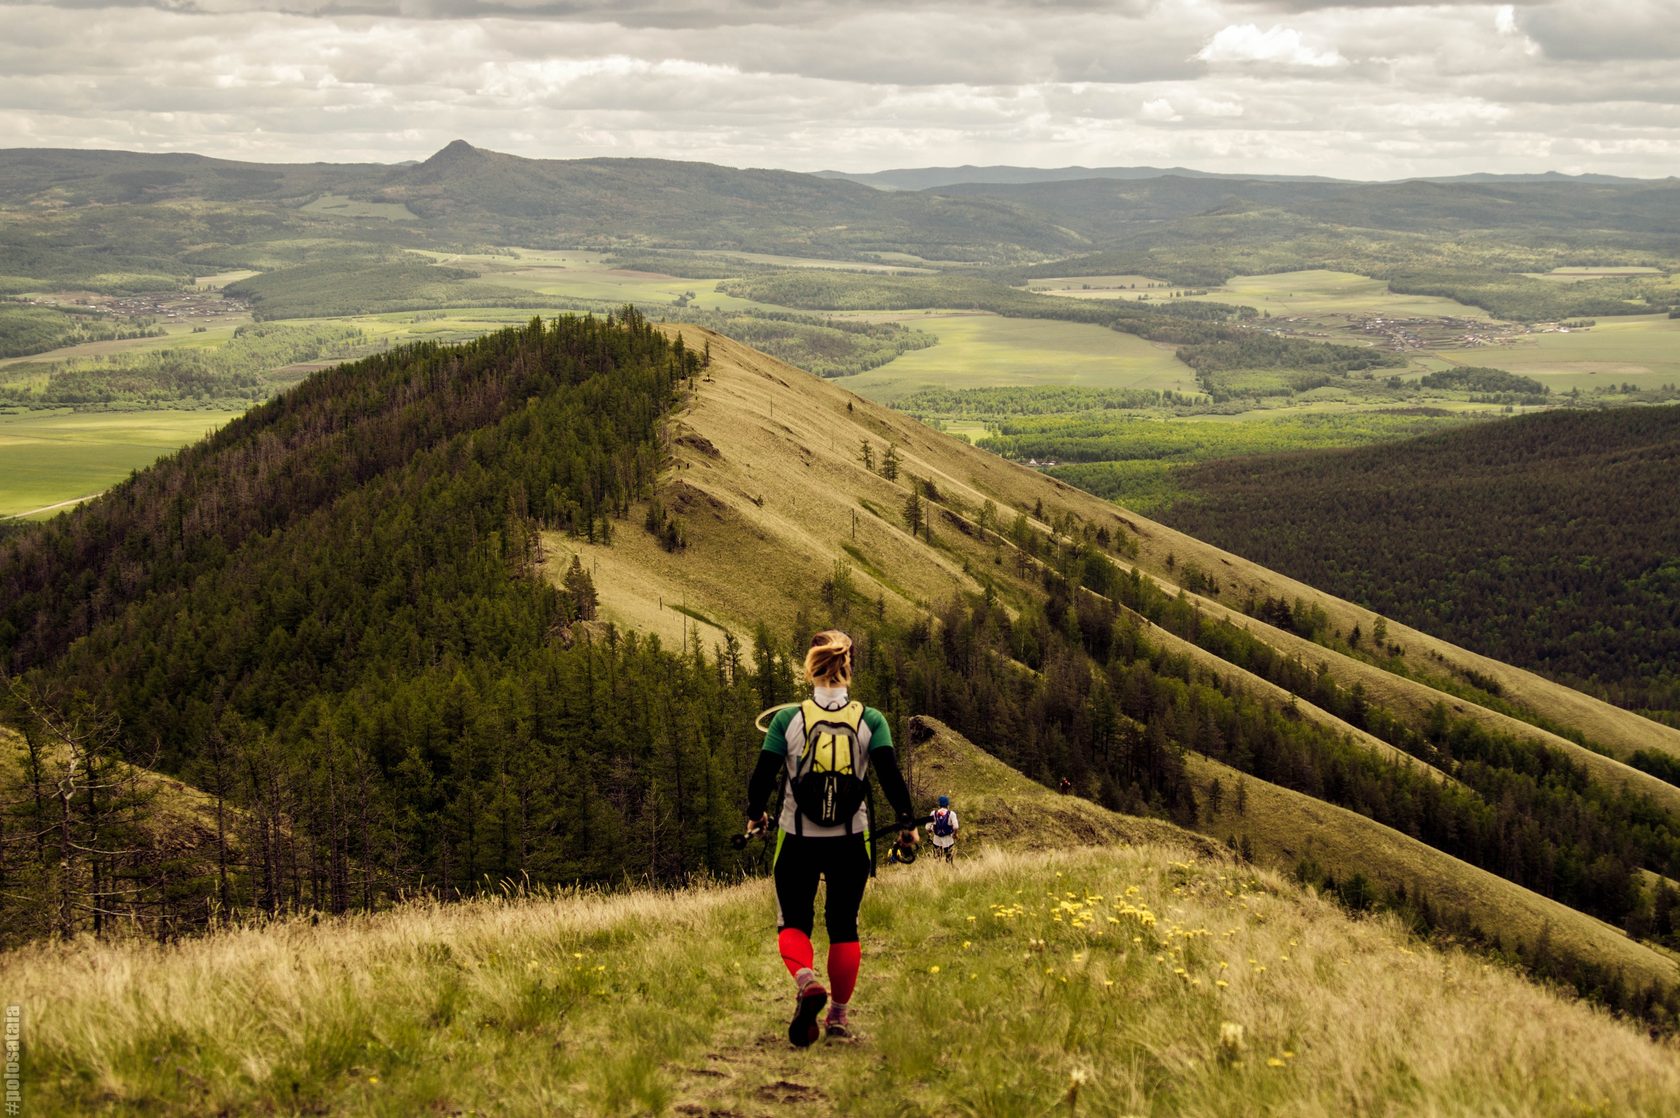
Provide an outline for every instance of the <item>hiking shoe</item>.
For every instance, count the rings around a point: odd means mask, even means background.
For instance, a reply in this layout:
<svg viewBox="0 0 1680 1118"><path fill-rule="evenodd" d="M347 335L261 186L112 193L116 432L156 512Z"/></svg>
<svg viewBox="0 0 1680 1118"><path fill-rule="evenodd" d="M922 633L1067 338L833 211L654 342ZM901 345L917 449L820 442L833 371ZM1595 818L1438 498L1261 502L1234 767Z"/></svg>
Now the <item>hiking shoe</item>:
<svg viewBox="0 0 1680 1118"><path fill-rule="evenodd" d="M825 1022L825 1032L827 1040L845 1040L850 1039L852 1035L848 1025L844 1020L831 1018Z"/></svg>
<svg viewBox="0 0 1680 1118"><path fill-rule="evenodd" d="M820 983L811 982L802 989L799 995L796 1012L788 1028L788 1040L796 1047L808 1047L818 1039L821 1031L818 1024L818 1017L827 1003L828 997L827 991Z"/></svg>

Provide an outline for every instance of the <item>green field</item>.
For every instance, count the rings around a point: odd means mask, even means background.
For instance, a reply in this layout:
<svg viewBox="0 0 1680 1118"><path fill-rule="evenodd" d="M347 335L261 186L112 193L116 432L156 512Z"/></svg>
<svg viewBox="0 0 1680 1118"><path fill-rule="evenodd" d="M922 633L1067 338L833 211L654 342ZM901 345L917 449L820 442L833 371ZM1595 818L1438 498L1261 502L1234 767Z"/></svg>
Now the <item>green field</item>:
<svg viewBox="0 0 1680 1118"><path fill-rule="evenodd" d="M1029 290L1043 294L1095 299L1122 299L1135 300L1146 293L1156 297L1163 290L1172 290L1177 286L1158 278L1133 274L1046 278L1030 281L1027 286Z"/></svg>
<svg viewBox="0 0 1680 1118"><path fill-rule="evenodd" d="M1391 294L1385 281L1351 273L1316 269L1271 274L1234 277L1224 285L1185 299L1250 306L1278 317L1344 320L1349 317L1376 315L1399 318L1434 317L1489 319L1487 311L1441 297ZM1130 274L1037 280L1029 286L1041 294L1090 299L1170 299L1173 291L1186 288L1151 277Z"/></svg>
<svg viewBox="0 0 1680 1118"><path fill-rule="evenodd" d="M232 338L237 327L250 323L249 315L230 315L213 320L214 324L185 322L166 324L164 336L88 342L30 355L0 359L0 384L8 380L5 370L15 367L84 358L109 357L117 354L152 350L213 347L223 344ZM206 326L202 332L193 332L196 325Z"/></svg>
<svg viewBox="0 0 1680 1118"><path fill-rule="evenodd" d="M219 411L152 411L103 413L29 413L0 415L0 518L27 515L47 516L59 510L42 511L48 506L96 494L166 454L200 438L240 413Z"/></svg>
<svg viewBox="0 0 1680 1118"><path fill-rule="evenodd" d="M1501 346L1453 354L1450 364L1491 366L1535 378L1560 393L1577 387L1584 392L1626 381L1644 389L1671 383L1680 383L1680 322L1665 315L1601 318L1589 330L1525 335Z"/></svg>
<svg viewBox="0 0 1680 1118"><path fill-rule="evenodd" d="M940 345L899 357L888 365L845 379L844 386L871 399L889 403L919 389L1051 385L1197 391L1193 372L1175 357L1172 348L1097 326L1033 319L1002 318L993 314L934 314L894 316L898 320L939 337Z"/></svg>
<svg viewBox="0 0 1680 1118"><path fill-rule="evenodd" d="M789 268L810 268L873 272L908 273L930 274L934 269L920 265L919 259L890 253L875 254L881 261L873 263L851 260L838 260L822 258L777 256L763 253L726 251L714 251L711 256ZM902 257L902 261L888 258Z"/></svg>
<svg viewBox="0 0 1680 1118"><path fill-rule="evenodd" d="M260 273L253 270L245 269L236 269L207 275L197 276L194 281L194 286L202 290L207 289L211 290L218 289L227 284L250 278Z"/></svg>
<svg viewBox="0 0 1680 1118"><path fill-rule="evenodd" d="M426 253L442 264L479 271L484 282L531 291L535 295L556 299L594 301L609 305L674 303L685 294L693 293L692 306L716 310L743 310L762 305L716 292L717 279L695 279L613 267L602 254L569 250L541 250L520 248L511 255ZM786 266L819 266L820 262L786 260Z"/></svg>
<svg viewBox="0 0 1680 1118"><path fill-rule="evenodd" d="M1321 270L1309 270L1265 275L1233 277L1225 286L1193 299L1252 306L1275 317L1286 316L1317 318L1377 315L1398 318L1469 318L1485 320L1491 317L1485 310L1445 298L1390 293L1387 282L1352 273Z"/></svg>
<svg viewBox="0 0 1680 1118"><path fill-rule="evenodd" d="M1602 267L1580 266L1578 267L1559 267L1547 272L1533 272L1521 273L1527 277L1557 282L1573 283L1603 278L1638 276L1658 276L1663 274L1661 269L1651 267L1629 266L1610 266Z"/></svg>

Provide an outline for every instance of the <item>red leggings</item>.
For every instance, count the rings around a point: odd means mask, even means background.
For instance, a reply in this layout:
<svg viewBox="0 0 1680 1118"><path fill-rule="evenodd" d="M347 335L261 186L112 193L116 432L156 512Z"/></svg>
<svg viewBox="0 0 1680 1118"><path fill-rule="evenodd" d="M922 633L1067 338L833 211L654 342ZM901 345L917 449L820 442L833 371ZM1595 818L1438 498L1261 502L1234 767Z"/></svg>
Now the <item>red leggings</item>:
<svg viewBox="0 0 1680 1118"><path fill-rule="evenodd" d="M814 967L814 951L809 937L814 926L814 902L819 880L826 879L828 886L824 922L829 935L828 970L834 1002L848 1004L855 987L861 957L857 921L862 896L872 868L863 835L834 838L806 838L789 834L782 836L774 871L778 909L779 947L785 965L796 978L801 970Z"/></svg>

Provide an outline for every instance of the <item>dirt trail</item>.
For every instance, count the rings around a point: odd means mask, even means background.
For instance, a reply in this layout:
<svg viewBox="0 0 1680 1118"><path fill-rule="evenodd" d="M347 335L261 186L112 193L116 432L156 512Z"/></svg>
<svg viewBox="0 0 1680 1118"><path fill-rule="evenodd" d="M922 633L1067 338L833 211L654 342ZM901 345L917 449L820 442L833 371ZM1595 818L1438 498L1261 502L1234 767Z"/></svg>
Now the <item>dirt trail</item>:
<svg viewBox="0 0 1680 1118"><path fill-rule="evenodd" d="M101 493L94 493L29 510L13 514L0 515L0 520L11 519L22 519L42 513L76 505L93 499L101 495Z"/></svg>
<svg viewBox="0 0 1680 1118"><path fill-rule="evenodd" d="M686 1061L673 1068L678 1078L670 1113L688 1118L781 1118L796 1103L799 1115L815 1118L842 1118L824 1084L857 1073L853 1061L868 1049L868 1039L832 1043L822 1040L805 1051L792 1048L785 1036L786 1018L793 1010L792 985L780 970L754 987L751 998L715 1027L710 1047L699 1059ZM765 951L773 950L773 943L766 941Z"/></svg>

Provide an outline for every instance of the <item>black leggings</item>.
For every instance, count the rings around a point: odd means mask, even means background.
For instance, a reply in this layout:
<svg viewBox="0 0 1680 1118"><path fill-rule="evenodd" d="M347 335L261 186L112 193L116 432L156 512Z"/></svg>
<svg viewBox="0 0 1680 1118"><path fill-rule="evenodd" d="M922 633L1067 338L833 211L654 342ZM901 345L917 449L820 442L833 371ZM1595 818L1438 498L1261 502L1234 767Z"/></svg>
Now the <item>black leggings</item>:
<svg viewBox="0 0 1680 1118"><path fill-rule="evenodd" d="M858 942L858 912L871 869L871 861L864 835L812 838L785 833L781 836L774 868L779 929L793 928L809 935L814 927L814 901L820 877L827 880L825 923L830 943Z"/></svg>

